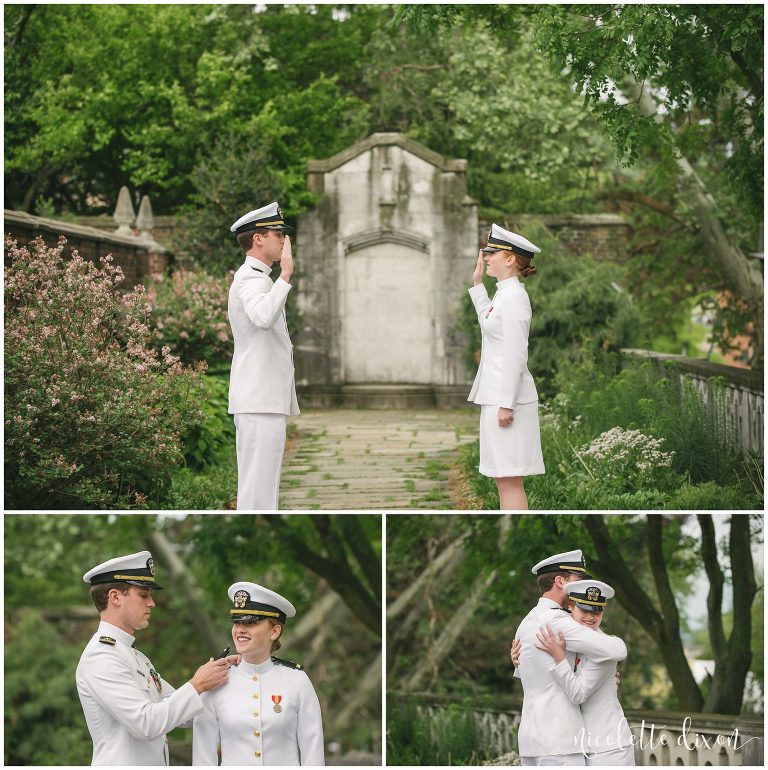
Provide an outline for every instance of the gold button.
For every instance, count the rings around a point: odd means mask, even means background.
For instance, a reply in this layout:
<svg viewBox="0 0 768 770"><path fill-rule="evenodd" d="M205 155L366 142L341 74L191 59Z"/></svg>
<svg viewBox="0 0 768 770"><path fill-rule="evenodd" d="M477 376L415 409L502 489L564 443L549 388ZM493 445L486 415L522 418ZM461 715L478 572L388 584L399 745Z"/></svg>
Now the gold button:
<svg viewBox="0 0 768 770"><path fill-rule="evenodd" d="M256 693L252 695L253 699L257 699L259 698L259 694L257 693Z"/></svg>
<svg viewBox="0 0 768 770"><path fill-rule="evenodd" d="M253 731L253 735L258 738L259 736L260 738L260 731Z"/></svg>
<svg viewBox="0 0 768 770"><path fill-rule="evenodd" d="M255 674L252 678L253 682L258 681L258 676L256 675Z"/></svg>
<svg viewBox="0 0 768 770"><path fill-rule="evenodd" d="M261 752L257 752L259 751L255 752L255 756L258 758L262 757L261 756Z"/></svg>
<svg viewBox="0 0 768 770"><path fill-rule="evenodd" d="M254 717L258 717L259 716L259 712L258 711L254 711L253 714Z"/></svg>

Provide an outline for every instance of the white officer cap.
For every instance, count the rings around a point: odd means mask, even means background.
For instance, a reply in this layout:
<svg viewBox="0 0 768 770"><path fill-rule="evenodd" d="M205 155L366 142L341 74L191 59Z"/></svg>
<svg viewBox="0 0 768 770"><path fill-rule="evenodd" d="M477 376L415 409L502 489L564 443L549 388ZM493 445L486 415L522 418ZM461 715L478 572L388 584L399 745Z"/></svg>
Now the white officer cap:
<svg viewBox="0 0 768 770"><path fill-rule="evenodd" d="M546 558L535 565L532 569L532 574L539 575L554 572L572 572L580 574L586 578L591 577L587 573L582 551L579 549L555 555Z"/></svg>
<svg viewBox="0 0 768 770"><path fill-rule="evenodd" d="M156 590L162 590L162 587L155 583L155 570L153 560L150 551L143 551L133 554L117 557L96 566L83 575L83 581L90 584L91 586L114 582L126 583Z"/></svg>
<svg viewBox="0 0 768 770"><path fill-rule="evenodd" d="M605 583L594 579L590 579L571 582L565 585L564 590L580 609L595 612L602 612L608 600L614 596L614 589Z"/></svg>
<svg viewBox="0 0 768 770"><path fill-rule="evenodd" d="M238 219L230 228L231 232L237 234L263 228L269 229L282 230L287 229L284 220L282 211L277 202L273 202L267 205L249 212Z"/></svg>
<svg viewBox="0 0 768 770"><path fill-rule="evenodd" d="M230 612L230 620L237 622L252 622L259 618L270 617L281 623L285 623L286 619L295 615L296 611L292 603L277 593L260 585L249 582L237 582L228 588L228 594L234 605Z"/></svg>
<svg viewBox="0 0 768 770"><path fill-rule="evenodd" d="M500 227L496 224L492 224L488 237L487 246L481 250L484 252L493 252L501 250L506 250L527 257L533 257L536 253L540 253L541 249L522 236L513 232Z"/></svg>

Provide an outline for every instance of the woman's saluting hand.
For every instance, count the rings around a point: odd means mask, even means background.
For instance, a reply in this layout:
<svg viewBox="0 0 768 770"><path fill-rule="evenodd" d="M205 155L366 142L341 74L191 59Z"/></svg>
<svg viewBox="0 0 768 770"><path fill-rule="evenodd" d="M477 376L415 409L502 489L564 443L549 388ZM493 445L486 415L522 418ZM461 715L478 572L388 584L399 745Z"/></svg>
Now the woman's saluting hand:
<svg viewBox="0 0 768 770"><path fill-rule="evenodd" d="M476 265L473 275L473 284L476 285L482 283L484 267L483 258L483 253L480 249Z"/></svg>

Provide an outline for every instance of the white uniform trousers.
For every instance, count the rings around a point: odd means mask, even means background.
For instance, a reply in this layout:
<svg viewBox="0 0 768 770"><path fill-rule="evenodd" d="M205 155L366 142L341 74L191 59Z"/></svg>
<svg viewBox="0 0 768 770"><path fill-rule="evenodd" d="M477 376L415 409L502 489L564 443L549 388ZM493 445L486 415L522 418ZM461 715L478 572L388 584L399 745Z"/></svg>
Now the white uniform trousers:
<svg viewBox="0 0 768 770"><path fill-rule="evenodd" d="M279 486L286 435L286 415L270 413L236 413L234 417L236 432L236 443L238 475L237 510L277 510Z"/></svg>
<svg viewBox="0 0 768 770"><path fill-rule="evenodd" d="M626 747L613 749L595 754L591 753L587 755L586 764L589 766L635 766L634 747L631 745Z"/></svg>
<svg viewBox="0 0 768 770"><path fill-rule="evenodd" d="M585 766L585 756L581 753L573 753L573 754L533 757L520 757L522 766Z"/></svg>

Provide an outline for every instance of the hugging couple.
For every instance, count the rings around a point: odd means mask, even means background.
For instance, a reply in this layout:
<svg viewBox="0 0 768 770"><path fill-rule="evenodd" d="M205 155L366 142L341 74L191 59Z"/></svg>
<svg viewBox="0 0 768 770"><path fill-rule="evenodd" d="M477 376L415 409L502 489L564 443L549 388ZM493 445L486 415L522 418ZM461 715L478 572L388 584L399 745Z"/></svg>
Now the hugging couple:
<svg viewBox="0 0 768 770"><path fill-rule="evenodd" d="M518 737L521 765L551 766L588 765L613 766L634 766L633 737L618 699L617 663L627 658L626 645L620 638L606 634L600 628L607 601L615 595L610 585L589 577L581 549L547 557L533 567L541 595L538 603L522 621L516 632L511 651L516 676L522 680L524 699Z"/></svg>

